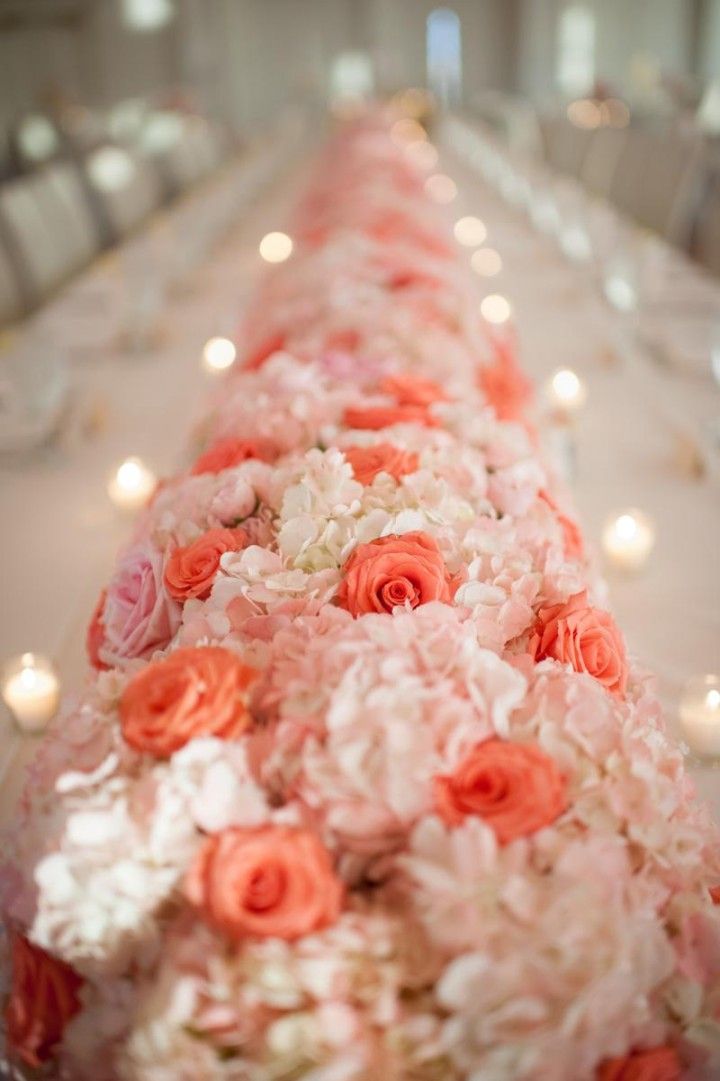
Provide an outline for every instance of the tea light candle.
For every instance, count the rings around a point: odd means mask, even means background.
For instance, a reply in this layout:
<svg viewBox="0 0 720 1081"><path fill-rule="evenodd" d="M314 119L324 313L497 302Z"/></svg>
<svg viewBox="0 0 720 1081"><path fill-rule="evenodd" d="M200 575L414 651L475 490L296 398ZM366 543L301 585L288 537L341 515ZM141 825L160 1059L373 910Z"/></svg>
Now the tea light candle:
<svg viewBox="0 0 720 1081"><path fill-rule="evenodd" d="M221 337L215 337L208 340L203 349L203 363L205 368L212 373L224 371L231 367L236 358L236 347L230 339Z"/></svg>
<svg viewBox="0 0 720 1081"><path fill-rule="evenodd" d="M428 141L418 141L407 144L405 150L406 156L418 169L428 171L434 168L438 162L438 153L435 147Z"/></svg>
<svg viewBox="0 0 720 1081"><path fill-rule="evenodd" d="M8 666L2 685L2 697L20 729L27 732L38 732L45 728L57 711L60 695L59 681L52 665L46 658L32 653L24 653Z"/></svg>
<svg viewBox="0 0 720 1081"><path fill-rule="evenodd" d="M155 490L157 481L153 472L137 457L130 457L120 464L108 485L108 492L111 499L121 509L129 511L136 511L145 506Z"/></svg>
<svg viewBox="0 0 720 1081"><path fill-rule="evenodd" d="M429 197L441 204L449 204L456 198L458 189L453 179L445 174L433 174L425 180L424 188Z"/></svg>
<svg viewBox="0 0 720 1081"><path fill-rule="evenodd" d="M495 249L488 247L483 247L473 252L470 262L474 271L481 276L486 277L492 277L497 275L502 269L502 260L500 255Z"/></svg>
<svg viewBox="0 0 720 1081"><path fill-rule="evenodd" d="M572 369L564 368L556 371L550 379L547 389L547 397L553 407L564 416L568 417L581 409L587 398L587 390L582 380Z"/></svg>
<svg viewBox="0 0 720 1081"><path fill-rule="evenodd" d="M500 294L489 294L482 300L480 309L482 317L489 323L496 325L501 325L508 321L512 314L512 308L507 298Z"/></svg>
<svg viewBox="0 0 720 1081"><path fill-rule="evenodd" d="M679 705L680 723L683 737L693 753L703 757L720 757L720 676L709 674L691 678L685 686Z"/></svg>
<svg viewBox="0 0 720 1081"><path fill-rule="evenodd" d="M589 235L582 225L575 223L562 229L560 235L560 246L563 252L571 261L580 263L588 261L592 255L592 248Z"/></svg>
<svg viewBox="0 0 720 1081"><path fill-rule="evenodd" d="M631 508L611 517L606 523L602 537L603 548L610 561L617 566L626 570L637 570L645 564L655 544L655 532L653 524L649 517L639 510Z"/></svg>
<svg viewBox="0 0 720 1081"><path fill-rule="evenodd" d="M459 218L454 225L454 234L457 241L460 245L468 247L477 247L484 243L487 236L487 230L483 221L475 216L470 215Z"/></svg>
<svg viewBox="0 0 720 1081"><path fill-rule="evenodd" d="M291 237L284 232L274 231L265 235L260 242L259 247L259 252L262 259L270 263L281 263L288 259L292 253L294 244Z"/></svg>

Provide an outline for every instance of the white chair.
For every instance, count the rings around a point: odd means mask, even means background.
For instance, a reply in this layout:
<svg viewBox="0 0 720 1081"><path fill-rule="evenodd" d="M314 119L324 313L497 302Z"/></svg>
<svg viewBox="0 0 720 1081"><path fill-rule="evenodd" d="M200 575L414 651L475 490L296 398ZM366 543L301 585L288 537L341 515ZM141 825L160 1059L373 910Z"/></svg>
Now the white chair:
<svg viewBox="0 0 720 1081"><path fill-rule="evenodd" d="M217 168L225 155L224 147L217 128L200 118L191 118L184 121L180 137L168 150L164 156L164 166L173 188L178 191L188 187L197 182Z"/></svg>
<svg viewBox="0 0 720 1081"><path fill-rule="evenodd" d="M720 276L720 175L715 175L711 181L695 225L692 253L698 260L702 264L716 275Z"/></svg>
<svg viewBox="0 0 720 1081"><path fill-rule="evenodd" d="M619 209L633 217L639 224L653 230L669 241L681 245L687 243L695 214L704 174L704 146L700 136L673 131L648 131L631 129L620 156L610 194L612 200Z"/></svg>
<svg viewBox="0 0 720 1081"><path fill-rule="evenodd" d="M91 187L114 236L119 238L131 231L144 221L163 201L164 194L162 181L154 165L131 149L107 144L97 148L90 153L85 162L85 170Z"/></svg>
<svg viewBox="0 0 720 1081"><path fill-rule="evenodd" d="M553 168L561 172L575 177L579 176L590 142L592 131L574 126L563 117L541 118L540 123L546 159Z"/></svg>
<svg viewBox="0 0 720 1081"><path fill-rule="evenodd" d="M98 230L82 185L72 164L59 162L48 166L35 174L12 182L0 188L0 214L19 261L31 303L38 302L89 261L99 246Z"/></svg>
<svg viewBox="0 0 720 1081"><path fill-rule="evenodd" d="M22 307L22 298L15 270L8 252L0 246L0 326L5 325L20 314Z"/></svg>
<svg viewBox="0 0 720 1081"><path fill-rule="evenodd" d="M622 152L628 134L626 129L603 127L593 131L579 174L579 178L583 184L592 194L603 198L609 195L616 175Z"/></svg>

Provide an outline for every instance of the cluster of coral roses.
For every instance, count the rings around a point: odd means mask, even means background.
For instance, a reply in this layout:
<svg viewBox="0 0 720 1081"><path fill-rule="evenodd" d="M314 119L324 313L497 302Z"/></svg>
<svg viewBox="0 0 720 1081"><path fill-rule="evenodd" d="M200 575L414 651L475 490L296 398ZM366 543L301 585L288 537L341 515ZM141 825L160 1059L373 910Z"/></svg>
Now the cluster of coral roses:
<svg viewBox="0 0 720 1081"><path fill-rule="evenodd" d="M206 450L188 471L164 484L139 522L87 633L94 678L45 741L30 776L5 903L13 928L14 977L5 1017L11 1048L30 1066L54 1057L53 1069L74 1081L663 1081L716 1077L720 1002L720 923L712 902L720 874L717 835L694 799L679 751L667 737L648 683L632 665L584 555L581 538L539 456L525 412L529 390L506 343L489 340L477 316L477 297L416 172L378 124L364 122L336 138L297 217L295 256L266 280L244 332L246 363L225 380L208 422Z"/></svg>

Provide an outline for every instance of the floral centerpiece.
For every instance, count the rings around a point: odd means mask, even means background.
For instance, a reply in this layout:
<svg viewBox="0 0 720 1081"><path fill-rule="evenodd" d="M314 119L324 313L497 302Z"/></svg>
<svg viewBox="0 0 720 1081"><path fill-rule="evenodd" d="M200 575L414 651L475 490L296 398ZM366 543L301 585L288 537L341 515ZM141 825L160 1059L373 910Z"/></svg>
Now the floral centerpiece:
<svg viewBox="0 0 720 1081"><path fill-rule="evenodd" d="M719 1077L720 944L718 834L693 794L680 751L667 735L649 680L629 656L560 485L537 451L530 391L509 338L489 338L478 314L477 295L414 166L375 119L353 124L336 137L297 213L295 255L265 280L239 337L245 363L229 373L209 412L207 446L186 472L163 483L139 521L91 620L86 643L94 675L47 735L30 772L2 885L14 975L4 1014L9 1047L17 1062L75 1081L670 1081Z"/></svg>

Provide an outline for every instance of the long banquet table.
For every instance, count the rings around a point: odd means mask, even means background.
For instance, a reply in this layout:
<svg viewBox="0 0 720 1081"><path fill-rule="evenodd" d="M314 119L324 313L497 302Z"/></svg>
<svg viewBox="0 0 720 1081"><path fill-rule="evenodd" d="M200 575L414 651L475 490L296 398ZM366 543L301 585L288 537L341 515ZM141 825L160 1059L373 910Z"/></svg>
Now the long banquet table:
<svg viewBox="0 0 720 1081"><path fill-rule="evenodd" d="M590 397L575 431L576 471L573 494L588 537L598 548L603 519L614 510L637 505L653 517L657 528L657 545L645 570L633 577L607 570L611 603L633 651L658 677L661 696L672 723L683 684L693 674L720 671L720 494L715 477L694 475L678 462L676 435L666 414L650 405L656 399L652 373L618 348L618 318L602 301L593 278L576 267L477 176L440 134L441 167L456 179L460 193L448 212L479 214L488 228L488 242L502 254L503 272L487 281L487 292L503 292L513 305L522 362L540 387L554 368L571 365L587 383ZM69 438L23 460L0 463L4 619L0 628L0 657L30 650L47 653L56 661L65 689L79 687L85 670L84 631L98 593L130 525L107 499L105 488L110 469L129 454L141 456L160 476L177 467L211 378L200 369L199 358L204 340L215 334L230 334L258 270L257 242L265 232L280 227L307 163L302 161L265 189L189 282L188 289L167 299L162 312L160 342L142 357L122 356L110 342L85 350L75 366L75 379L90 422ZM45 327L61 347L71 349L85 312L120 272L117 258L92 270L43 315ZM21 763L32 752L33 738L17 736L7 713L3 713L0 814L7 814L17 793ZM673 376L669 396L676 411L691 411L699 396L720 414L718 386ZM720 779L708 765L694 767L699 786L720 814Z"/></svg>

